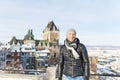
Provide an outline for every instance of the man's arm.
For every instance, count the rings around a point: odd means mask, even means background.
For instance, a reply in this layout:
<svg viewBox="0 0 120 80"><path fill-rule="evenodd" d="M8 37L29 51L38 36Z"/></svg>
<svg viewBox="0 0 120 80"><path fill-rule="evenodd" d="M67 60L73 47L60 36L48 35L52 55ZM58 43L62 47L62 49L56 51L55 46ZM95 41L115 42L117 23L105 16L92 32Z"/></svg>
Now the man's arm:
<svg viewBox="0 0 120 80"><path fill-rule="evenodd" d="M85 70L84 75L86 78L90 76L90 72L89 61L88 53L86 48L82 43L81 45L82 55L84 63L84 72ZM88 80L90 79L86 79L84 80Z"/></svg>
<svg viewBox="0 0 120 80"><path fill-rule="evenodd" d="M62 80L63 68L64 63L64 59L62 50L62 46L60 49L59 59L58 62L59 60L58 65L56 71L56 78L58 78L58 80Z"/></svg>

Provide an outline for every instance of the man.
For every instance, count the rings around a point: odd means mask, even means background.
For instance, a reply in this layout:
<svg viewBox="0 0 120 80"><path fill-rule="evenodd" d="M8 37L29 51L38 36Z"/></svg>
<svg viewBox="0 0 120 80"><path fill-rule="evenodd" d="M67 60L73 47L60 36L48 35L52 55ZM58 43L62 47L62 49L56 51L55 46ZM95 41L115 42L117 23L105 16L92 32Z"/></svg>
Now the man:
<svg viewBox="0 0 120 80"><path fill-rule="evenodd" d="M78 38L76 38L76 31L74 29L70 29L67 31L66 40L64 41L64 45L62 45L60 49L60 53L58 65L56 72L56 78L58 78L58 80L89 80L90 71L89 66L89 60L87 51L85 46L81 43L80 43Z"/></svg>

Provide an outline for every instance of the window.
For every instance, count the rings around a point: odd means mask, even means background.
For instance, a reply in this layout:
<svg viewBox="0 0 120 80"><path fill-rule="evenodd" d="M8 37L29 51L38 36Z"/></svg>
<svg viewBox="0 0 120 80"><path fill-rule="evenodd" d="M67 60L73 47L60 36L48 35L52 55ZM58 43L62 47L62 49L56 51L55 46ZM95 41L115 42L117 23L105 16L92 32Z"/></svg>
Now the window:
<svg viewBox="0 0 120 80"><path fill-rule="evenodd" d="M24 53L22 53L22 56L24 56Z"/></svg>
<svg viewBox="0 0 120 80"><path fill-rule="evenodd" d="M49 43L49 46L52 47L52 43Z"/></svg>
<svg viewBox="0 0 120 80"><path fill-rule="evenodd" d="M43 46L43 43L41 43L41 46Z"/></svg>
<svg viewBox="0 0 120 80"><path fill-rule="evenodd" d="M47 46L47 43L45 43L45 46Z"/></svg>

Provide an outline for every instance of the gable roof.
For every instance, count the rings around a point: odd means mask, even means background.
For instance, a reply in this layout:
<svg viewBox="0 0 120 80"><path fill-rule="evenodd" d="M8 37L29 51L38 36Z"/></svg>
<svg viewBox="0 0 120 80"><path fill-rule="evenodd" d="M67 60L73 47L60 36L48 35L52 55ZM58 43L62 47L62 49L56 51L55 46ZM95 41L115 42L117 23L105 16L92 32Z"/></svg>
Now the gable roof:
<svg viewBox="0 0 120 80"><path fill-rule="evenodd" d="M50 21L46 27L43 31L43 32L47 30L52 31L54 30L59 31L59 30L56 26L53 21Z"/></svg>

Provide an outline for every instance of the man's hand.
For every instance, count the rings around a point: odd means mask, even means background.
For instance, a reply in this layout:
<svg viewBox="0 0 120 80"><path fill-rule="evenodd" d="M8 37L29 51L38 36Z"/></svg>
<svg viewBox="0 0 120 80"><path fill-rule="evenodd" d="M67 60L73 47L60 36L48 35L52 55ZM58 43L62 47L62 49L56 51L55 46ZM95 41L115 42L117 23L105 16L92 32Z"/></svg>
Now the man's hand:
<svg viewBox="0 0 120 80"><path fill-rule="evenodd" d="M62 78L58 78L58 80L62 80Z"/></svg>
<svg viewBox="0 0 120 80"><path fill-rule="evenodd" d="M85 76L85 80L89 80L89 76Z"/></svg>

